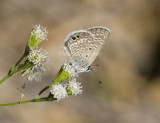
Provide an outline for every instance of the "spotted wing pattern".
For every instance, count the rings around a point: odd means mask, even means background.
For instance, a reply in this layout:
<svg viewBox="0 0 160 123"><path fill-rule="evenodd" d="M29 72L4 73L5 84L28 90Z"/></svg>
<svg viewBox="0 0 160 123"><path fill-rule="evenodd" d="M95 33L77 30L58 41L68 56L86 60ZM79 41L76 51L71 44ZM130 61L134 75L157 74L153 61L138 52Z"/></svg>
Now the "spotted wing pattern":
<svg viewBox="0 0 160 123"><path fill-rule="evenodd" d="M77 71L82 72L86 71L89 65L91 65L94 60L95 60L106 40L109 34L109 32L107 28L98 27L94 27L86 30L81 30L75 31L69 34L65 40L64 43L64 49L67 54L75 67L76 67Z"/></svg>
<svg viewBox="0 0 160 123"><path fill-rule="evenodd" d="M93 46L92 55L92 56L89 60L90 64L88 65L92 64L92 63L96 58L100 52L100 51L105 43L107 39L110 34L110 30L108 28L100 26L96 26L98 27L92 27L87 29L87 31L91 32L94 36Z"/></svg>

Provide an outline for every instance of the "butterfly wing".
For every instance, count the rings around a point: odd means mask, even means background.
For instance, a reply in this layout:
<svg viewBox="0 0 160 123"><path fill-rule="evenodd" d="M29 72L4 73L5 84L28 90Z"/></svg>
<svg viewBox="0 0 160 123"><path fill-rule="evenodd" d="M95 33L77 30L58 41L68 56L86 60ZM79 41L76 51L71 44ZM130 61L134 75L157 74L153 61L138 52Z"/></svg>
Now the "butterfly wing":
<svg viewBox="0 0 160 123"><path fill-rule="evenodd" d="M78 72L83 72L87 70L88 68L96 58L105 42L105 39L106 41L110 32L109 29L108 29L104 27L94 27L86 30L81 30L75 31L69 34L65 40L64 43L64 49L67 54L69 57L71 61L76 68Z"/></svg>
<svg viewBox="0 0 160 123"><path fill-rule="evenodd" d="M100 51L105 43L105 42L110 34L110 30L108 28L100 26L96 26L98 27L92 27L87 29L87 31L91 32L94 36L94 40L93 41L90 45L92 45L92 49L91 56L89 60L89 65L93 64L92 63L96 58L100 52Z"/></svg>
<svg viewBox="0 0 160 123"><path fill-rule="evenodd" d="M85 30L78 30L73 32L68 35L64 42L64 49L73 64L79 72L84 71L86 70L90 63L88 62L88 58L92 56L89 55L91 54L89 48L91 47L90 43L94 41L94 37L93 34Z"/></svg>

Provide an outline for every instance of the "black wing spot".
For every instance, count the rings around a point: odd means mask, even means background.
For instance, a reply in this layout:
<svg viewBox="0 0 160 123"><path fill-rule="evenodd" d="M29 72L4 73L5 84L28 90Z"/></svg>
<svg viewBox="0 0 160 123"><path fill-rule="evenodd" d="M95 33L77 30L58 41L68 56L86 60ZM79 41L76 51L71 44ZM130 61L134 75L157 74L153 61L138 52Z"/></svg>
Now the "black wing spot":
<svg viewBox="0 0 160 123"><path fill-rule="evenodd" d="M76 40L76 37L72 37L72 40Z"/></svg>
<svg viewBox="0 0 160 123"><path fill-rule="evenodd" d="M77 35L77 39L78 38L81 36Z"/></svg>
<svg viewBox="0 0 160 123"><path fill-rule="evenodd" d="M90 51L92 48L89 48Z"/></svg>

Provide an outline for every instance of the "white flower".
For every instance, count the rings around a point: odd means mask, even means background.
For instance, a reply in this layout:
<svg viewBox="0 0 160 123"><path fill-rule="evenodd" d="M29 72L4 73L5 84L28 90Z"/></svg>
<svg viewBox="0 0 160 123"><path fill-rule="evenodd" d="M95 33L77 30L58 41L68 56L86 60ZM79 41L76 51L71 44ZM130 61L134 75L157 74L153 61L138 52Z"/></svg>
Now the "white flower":
<svg viewBox="0 0 160 123"><path fill-rule="evenodd" d="M71 79L67 85L67 88L66 88L69 94L75 95L80 94L81 94L83 90L82 89L81 83L75 81L77 80L75 79L72 80Z"/></svg>
<svg viewBox="0 0 160 123"><path fill-rule="evenodd" d="M43 40L47 40L47 36L48 32L47 33L46 27L42 27L39 23L39 25L33 26L32 33L31 31L31 36L35 36L36 39Z"/></svg>
<svg viewBox="0 0 160 123"><path fill-rule="evenodd" d="M48 53L44 51L43 52L41 47L38 51L38 49L31 49L31 51L30 51L28 56L27 56L29 61L33 63L34 65L41 66L45 63L48 57L47 56Z"/></svg>
<svg viewBox="0 0 160 123"><path fill-rule="evenodd" d="M70 77L73 77L78 75L74 67L69 63L65 62L63 65L63 69L66 70L64 71L68 73Z"/></svg>
<svg viewBox="0 0 160 123"><path fill-rule="evenodd" d="M68 96L67 92L66 91L66 87L64 87L60 84L59 83L55 85L52 85L51 90L50 89L51 95L52 93L55 99L56 97L58 102L60 100L63 99Z"/></svg>
<svg viewBox="0 0 160 123"><path fill-rule="evenodd" d="M42 42L43 40L47 40L47 35L48 33L46 29L46 28L40 26L42 25L37 25L35 26L34 26L31 33L30 34L29 40L27 46L34 49L37 45L38 47L38 44Z"/></svg>
<svg viewBox="0 0 160 123"><path fill-rule="evenodd" d="M48 60L47 53L48 52L42 51L42 47L41 49L37 50L39 49L31 49L31 50L28 56L26 57L28 57L28 61L33 63L34 65L32 67L22 71L22 76L25 77L30 81L34 80L39 81L41 80L42 76L44 76L46 71L47 71L48 68L46 64L47 64Z"/></svg>
<svg viewBox="0 0 160 123"><path fill-rule="evenodd" d="M22 71L22 76L25 77L30 81L34 80L37 81L41 81L41 79L45 74L47 66L45 65L41 65L43 66L38 67L40 66L34 66L25 70Z"/></svg>

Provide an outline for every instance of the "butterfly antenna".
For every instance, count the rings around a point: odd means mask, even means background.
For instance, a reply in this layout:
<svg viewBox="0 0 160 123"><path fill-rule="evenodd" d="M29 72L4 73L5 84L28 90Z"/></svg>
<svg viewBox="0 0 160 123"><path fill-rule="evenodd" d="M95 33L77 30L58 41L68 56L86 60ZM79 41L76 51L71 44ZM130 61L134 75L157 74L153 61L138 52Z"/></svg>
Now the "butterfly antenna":
<svg viewBox="0 0 160 123"><path fill-rule="evenodd" d="M90 66L98 67L100 65L98 64L94 64L96 65L92 65Z"/></svg>
<svg viewBox="0 0 160 123"><path fill-rule="evenodd" d="M93 69L89 66L88 69L92 71L100 85L102 85L102 80L101 82L99 78ZM98 64L97 63L97 65L98 65Z"/></svg>

